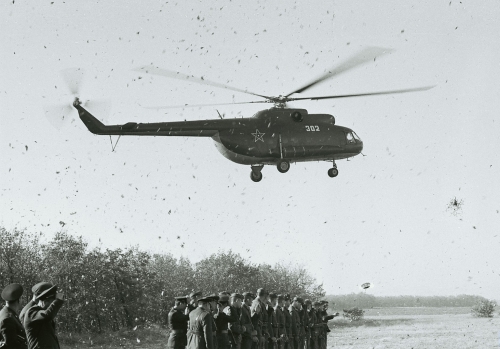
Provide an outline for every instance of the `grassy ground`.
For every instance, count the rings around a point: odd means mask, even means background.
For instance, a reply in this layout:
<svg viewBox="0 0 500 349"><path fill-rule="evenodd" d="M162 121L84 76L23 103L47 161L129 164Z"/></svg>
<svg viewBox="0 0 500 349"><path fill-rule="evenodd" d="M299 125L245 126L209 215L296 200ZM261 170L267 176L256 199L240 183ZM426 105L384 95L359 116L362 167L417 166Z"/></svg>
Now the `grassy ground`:
<svg viewBox="0 0 500 349"><path fill-rule="evenodd" d="M372 348L380 349L425 348L450 349L455 348L471 349L500 348L500 319L498 315L489 319L471 317L469 308L383 308L366 310L365 319L359 322L349 322L342 319L332 321L330 326L332 330L329 335L328 342L328 348L335 348L350 349L361 348L365 349Z"/></svg>
<svg viewBox="0 0 500 349"><path fill-rule="evenodd" d="M339 317L330 322L331 331L328 340L328 348L355 349L398 349L413 348L418 349L473 349L500 348L500 316L496 313L494 318L485 319L472 317L469 308L376 308L366 310L365 317L361 322L350 322ZM67 334L59 336L63 348L77 349L90 348L115 349L122 348L139 348L162 349L166 347L167 339L167 331L158 327L145 328L140 328L98 336Z"/></svg>

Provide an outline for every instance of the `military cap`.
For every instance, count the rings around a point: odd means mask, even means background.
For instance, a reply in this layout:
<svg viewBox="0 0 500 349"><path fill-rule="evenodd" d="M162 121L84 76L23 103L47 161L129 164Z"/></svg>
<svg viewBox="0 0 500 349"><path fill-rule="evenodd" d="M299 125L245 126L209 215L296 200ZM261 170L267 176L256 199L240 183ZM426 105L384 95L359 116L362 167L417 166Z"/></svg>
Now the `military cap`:
<svg viewBox="0 0 500 349"><path fill-rule="evenodd" d="M278 301L286 300L285 299L285 295L279 294L277 297Z"/></svg>
<svg viewBox="0 0 500 349"><path fill-rule="evenodd" d="M270 299L275 299L279 296L275 293L270 293L269 295Z"/></svg>
<svg viewBox="0 0 500 349"><path fill-rule="evenodd" d="M177 297L174 297L176 301L187 303L187 297L185 296L181 296Z"/></svg>
<svg viewBox="0 0 500 349"><path fill-rule="evenodd" d="M226 291L221 291L220 293L219 291L219 296L225 295L229 296L232 294Z"/></svg>
<svg viewBox="0 0 500 349"><path fill-rule="evenodd" d="M218 301L221 302L228 302L229 300L229 296L225 294L221 294L219 297Z"/></svg>
<svg viewBox="0 0 500 349"><path fill-rule="evenodd" d="M203 297L197 300L197 302L212 302L213 300L213 299L207 296L208 297Z"/></svg>
<svg viewBox="0 0 500 349"><path fill-rule="evenodd" d="M194 291L190 293L189 296L191 298L195 297L199 296L198 297L202 296L202 292L198 291Z"/></svg>
<svg viewBox="0 0 500 349"><path fill-rule="evenodd" d="M263 288L259 288L257 291L257 296L261 297L259 296L269 295L269 293Z"/></svg>
<svg viewBox="0 0 500 349"><path fill-rule="evenodd" d="M10 284L5 287L1 294L2 299L6 301L15 301L19 299L22 296L23 292L23 288L20 284L12 283L14 284Z"/></svg>
<svg viewBox="0 0 500 349"><path fill-rule="evenodd" d="M213 294L205 297L205 298L210 299L210 302L216 301L220 301L219 300L220 297L217 295Z"/></svg>
<svg viewBox="0 0 500 349"><path fill-rule="evenodd" d="M241 294L237 293L232 293L231 296L231 298L235 299L239 299L243 300L244 298L245 297Z"/></svg>
<svg viewBox="0 0 500 349"><path fill-rule="evenodd" d="M35 296L36 300L38 300L48 298L56 295L57 289L57 285L52 285L51 283L45 282L41 282L33 286L32 291Z"/></svg>
<svg viewBox="0 0 500 349"><path fill-rule="evenodd" d="M250 298L251 299L257 298L256 297L253 293L249 292L245 292L241 295L243 295L244 299Z"/></svg>
<svg viewBox="0 0 500 349"><path fill-rule="evenodd" d="M304 302L304 304L308 305L313 303L311 301L310 299L305 299Z"/></svg>
<svg viewBox="0 0 500 349"><path fill-rule="evenodd" d="M285 294L283 295L285 300L288 301L292 300L291 299L291 298L290 294Z"/></svg>
<svg viewBox="0 0 500 349"><path fill-rule="evenodd" d="M321 304L321 302L317 301L316 301L312 304L315 306L320 306Z"/></svg>
<svg viewBox="0 0 500 349"><path fill-rule="evenodd" d="M324 300L322 300L319 302L323 305L324 304L328 304L328 301Z"/></svg>
<svg viewBox="0 0 500 349"><path fill-rule="evenodd" d="M303 303L303 299L301 297L295 296L293 299L293 301L296 301L302 304Z"/></svg>

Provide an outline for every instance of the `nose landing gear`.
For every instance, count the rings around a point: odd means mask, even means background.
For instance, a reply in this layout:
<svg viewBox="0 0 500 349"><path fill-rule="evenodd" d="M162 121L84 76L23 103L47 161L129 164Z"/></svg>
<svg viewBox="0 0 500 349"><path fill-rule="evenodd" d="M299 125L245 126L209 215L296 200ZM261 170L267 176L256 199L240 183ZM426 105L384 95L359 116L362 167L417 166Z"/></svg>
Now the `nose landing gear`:
<svg viewBox="0 0 500 349"><path fill-rule="evenodd" d="M263 176L261 172L263 167L265 166L261 165L254 165L252 166L251 167L251 172L250 176L251 180L255 182L259 182L262 180Z"/></svg>
<svg viewBox="0 0 500 349"><path fill-rule="evenodd" d="M338 176L339 172L337 168L337 166L334 160L333 159L333 164L332 168L329 169L328 172L329 177L333 178Z"/></svg>

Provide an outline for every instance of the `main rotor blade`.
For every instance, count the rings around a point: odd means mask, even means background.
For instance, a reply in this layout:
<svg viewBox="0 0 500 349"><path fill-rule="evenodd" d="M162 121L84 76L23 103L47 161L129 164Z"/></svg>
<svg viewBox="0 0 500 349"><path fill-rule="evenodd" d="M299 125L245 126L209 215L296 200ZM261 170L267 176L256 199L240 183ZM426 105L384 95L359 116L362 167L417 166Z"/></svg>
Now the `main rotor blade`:
<svg viewBox="0 0 500 349"><path fill-rule="evenodd" d="M244 102L224 103L204 104L187 104L183 105L163 106L157 106L145 107L143 108L150 109L164 109L185 108L204 107L211 106L232 105L244 104L263 103L270 103L272 102L265 100L267 101L254 101Z"/></svg>
<svg viewBox="0 0 500 349"><path fill-rule="evenodd" d="M68 89L72 95L78 95L81 87L84 75L84 70L79 68L70 68L62 70L61 69L61 74L63 79L65 82Z"/></svg>
<svg viewBox="0 0 500 349"><path fill-rule="evenodd" d="M432 86L428 86L415 88L396 90L385 91L365 93L352 94L340 95L325 96L315 97L306 97L292 98L288 98L287 101L306 100L318 100L329 99L344 98L364 96L382 95L389 94L395 94L411 92L422 91L428 90L436 86L434 85Z"/></svg>
<svg viewBox="0 0 500 349"><path fill-rule="evenodd" d="M374 60L378 57L388 53L392 52L392 49L383 48L375 47L369 47L364 49L360 52L351 57L339 65L337 65L324 74L320 76L311 82L289 93L284 97L287 97L295 93L300 93L305 91L315 85L331 77L339 75L359 66Z"/></svg>
<svg viewBox="0 0 500 349"><path fill-rule="evenodd" d="M179 72L175 72L150 65L134 69L136 71L143 72L156 75L163 76L170 78L190 81L202 84L234 91L249 94L263 98L270 99L271 97L258 94L250 91L237 88L229 86L216 82L204 79L203 77L199 78L192 75L190 76Z"/></svg>

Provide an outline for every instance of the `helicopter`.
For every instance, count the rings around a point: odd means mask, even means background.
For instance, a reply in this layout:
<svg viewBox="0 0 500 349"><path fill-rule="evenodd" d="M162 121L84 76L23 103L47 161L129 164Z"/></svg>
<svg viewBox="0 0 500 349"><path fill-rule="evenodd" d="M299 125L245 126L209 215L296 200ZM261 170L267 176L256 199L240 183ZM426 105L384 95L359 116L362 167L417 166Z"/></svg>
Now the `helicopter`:
<svg viewBox="0 0 500 349"><path fill-rule="evenodd" d="M305 109L287 107L287 102L306 100L320 100L403 93L428 90L433 86L364 93L309 97L297 97L292 95L302 93L321 82L364 64L373 61L378 57L391 52L391 50L377 47L369 47L352 56L348 59L310 82L285 95L268 96L201 78L190 76L151 65L134 69L143 73L190 81L252 95L264 99L256 101L215 104L202 104L160 107L149 107L154 109L184 107L202 107L206 106L263 103L272 103L273 107L259 111L251 117L225 119L219 112L219 119L147 123L130 122L119 125L105 125L85 109L77 96L72 105L78 110L79 116L89 131L97 135L140 136L163 136L208 137L214 140L216 147L223 156L235 163L251 167L250 175L251 181L258 182L263 179L262 170L265 165L276 166L279 172L284 173L289 171L291 163L314 161L323 161L333 163L327 172L330 177L338 176L337 160L346 159L359 155L363 149L363 141L351 128L336 125L335 117L330 114L311 114Z"/></svg>

